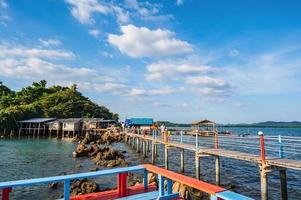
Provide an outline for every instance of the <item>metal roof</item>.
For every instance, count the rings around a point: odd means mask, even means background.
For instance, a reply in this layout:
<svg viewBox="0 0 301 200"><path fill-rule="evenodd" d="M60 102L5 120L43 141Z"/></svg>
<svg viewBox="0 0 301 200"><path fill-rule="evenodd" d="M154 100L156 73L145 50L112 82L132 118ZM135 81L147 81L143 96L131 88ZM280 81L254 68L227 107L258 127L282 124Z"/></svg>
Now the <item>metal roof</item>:
<svg viewBox="0 0 301 200"><path fill-rule="evenodd" d="M214 125L215 123L215 122L205 119L206 120L196 121L192 122L192 125Z"/></svg>
<svg viewBox="0 0 301 200"><path fill-rule="evenodd" d="M125 122L126 125L152 125L154 122L152 118L129 118L131 119L126 119Z"/></svg>
<svg viewBox="0 0 301 200"><path fill-rule="evenodd" d="M33 118L31 119L30 119L18 121L20 123L41 123L53 121L57 118Z"/></svg>

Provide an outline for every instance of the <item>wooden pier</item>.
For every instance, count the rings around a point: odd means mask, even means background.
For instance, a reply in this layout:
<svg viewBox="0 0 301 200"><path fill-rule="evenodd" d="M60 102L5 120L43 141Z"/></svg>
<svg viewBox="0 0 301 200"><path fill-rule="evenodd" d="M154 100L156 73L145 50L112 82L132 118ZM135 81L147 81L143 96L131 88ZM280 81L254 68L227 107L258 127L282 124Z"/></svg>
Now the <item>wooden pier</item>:
<svg viewBox="0 0 301 200"><path fill-rule="evenodd" d="M135 148L137 152L141 152L142 148L143 155L146 156L145 146L148 145L152 147L151 152L151 158L152 164L155 164L157 155L157 145L164 145L164 154L165 160L164 164L166 169L169 169L168 151L170 148L174 148L179 149L181 154L180 159L180 172L183 173L185 164L184 161L184 150L195 152L195 163L196 175L197 179L200 179L200 161L201 157L206 156L211 156L215 158L215 170L216 172L215 177L216 185L220 185L221 180L220 175L220 159L221 157L233 159L238 160L246 161L258 164L259 168L261 185L261 200L268 200L268 173L274 170L278 170L280 175L280 182L281 200L288 200L287 192L286 169L301 170L301 161L283 158L273 157L266 157L265 153L264 140L263 133L258 138L260 142L260 155L253 154L230 150L223 149L218 147L218 139L217 132L214 141L213 148L198 147L198 143L195 144L197 145L184 143L183 144L181 135L181 142L173 141L169 141L160 136L157 136L157 132L151 134L153 135L139 134L127 132L123 132L125 138L125 142ZM138 133L142 133L139 130Z"/></svg>

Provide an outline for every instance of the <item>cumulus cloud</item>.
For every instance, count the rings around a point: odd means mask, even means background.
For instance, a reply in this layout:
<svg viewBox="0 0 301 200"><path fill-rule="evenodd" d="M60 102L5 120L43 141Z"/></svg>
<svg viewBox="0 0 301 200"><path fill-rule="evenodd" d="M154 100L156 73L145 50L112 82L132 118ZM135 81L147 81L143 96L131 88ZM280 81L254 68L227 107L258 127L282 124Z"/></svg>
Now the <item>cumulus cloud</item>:
<svg viewBox="0 0 301 200"><path fill-rule="evenodd" d="M145 27L138 27L131 25L121 26L122 35L109 34L108 38L108 42L112 45L116 47L123 53L127 55L135 58L144 57L156 57L171 56L190 53L193 51L193 46L187 42L181 40L175 39L175 33L170 31L161 29L151 30Z"/></svg>
<svg viewBox="0 0 301 200"><path fill-rule="evenodd" d="M40 38L39 40L42 45L42 46L46 47L57 46L61 45L61 41L57 39L44 39Z"/></svg>
<svg viewBox="0 0 301 200"><path fill-rule="evenodd" d="M112 11L111 10L110 7L98 2L97 0L67 0L65 1L71 5L71 12L72 14L79 22L84 24L89 23L93 23L94 21L93 17L91 16L95 13L107 14Z"/></svg>

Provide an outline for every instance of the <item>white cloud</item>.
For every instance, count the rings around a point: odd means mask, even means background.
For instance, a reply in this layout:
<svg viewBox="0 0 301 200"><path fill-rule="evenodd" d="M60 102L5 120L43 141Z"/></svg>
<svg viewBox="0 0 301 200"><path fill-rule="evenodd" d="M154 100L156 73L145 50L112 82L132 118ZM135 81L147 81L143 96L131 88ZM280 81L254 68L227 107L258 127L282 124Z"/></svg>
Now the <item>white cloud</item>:
<svg viewBox="0 0 301 200"><path fill-rule="evenodd" d="M8 5L5 0L0 0L0 9L3 8L4 8L4 9L8 7Z"/></svg>
<svg viewBox="0 0 301 200"><path fill-rule="evenodd" d="M226 82L224 80L211 77L210 77L206 75L207 76L191 76L186 78L186 83L191 84L208 85L219 86L219 87L227 85L226 84Z"/></svg>
<svg viewBox="0 0 301 200"><path fill-rule="evenodd" d="M62 44L60 40L56 39L44 39L40 38L39 40L41 44L45 47L56 46L58 46Z"/></svg>
<svg viewBox="0 0 301 200"><path fill-rule="evenodd" d="M191 53L193 50L193 46L187 42L180 40L174 38L175 34L167 30L158 29L154 30L151 30L145 27L137 27L133 25L128 25L124 26L121 26L122 35L109 34L108 38L108 42L112 45L116 47L123 53L127 55L135 58L144 57L157 57L170 56Z"/></svg>
<svg viewBox="0 0 301 200"><path fill-rule="evenodd" d="M64 50L58 49L54 50L38 48L28 48L21 46L15 46L15 48L12 44L10 45L1 45L0 43L0 58L13 57L31 57L40 58L59 59L71 59L75 58L75 56L72 52Z"/></svg>
<svg viewBox="0 0 301 200"><path fill-rule="evenodd" d="M111 12L111 8L105 5L100 3L96 0L67 0L65 1L71 5L71 12L74 17L80 22L84 24L89 23L93 23L94 21L93 17L91 16L95 13L107 14Z"/></svg>
<svg viewBox="0 0 301 200"><path fill-rule="evenodd" d="M178 6L183 4L183 0L176 0L176 5Z"/></svg>
<svg viewBox="0 0 301 200"><path fill-rule="evenodd" d="M179 77L180 76L185 75L202 74L206 74L215 70L215 69L209 66L203 65L194 65L182 63L177 63L162 61L158 61L160 62L150 64L147 66L148 74L145 78L150 81L157 80L170 79L178 79Z"/></svg>
<svg viewBox="0 0 301 200"><path fill-rule="evenodd" d="M91 30L89 30L88 33L94 37L97 38L100 36L101 32L99 30L93 29Z"/></svg>

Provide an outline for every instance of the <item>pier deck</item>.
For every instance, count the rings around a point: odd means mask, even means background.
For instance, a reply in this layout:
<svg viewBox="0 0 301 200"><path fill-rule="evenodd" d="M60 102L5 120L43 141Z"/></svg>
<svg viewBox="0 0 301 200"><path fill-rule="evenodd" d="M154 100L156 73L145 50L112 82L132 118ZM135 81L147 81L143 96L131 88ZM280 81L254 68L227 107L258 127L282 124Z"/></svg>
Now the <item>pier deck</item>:
<svg viewBox="0 0 301 200"><path fill-rule="evenodd" d="M206 155L217 156L234 159L238 160L242 160L257 163L261 163L261 159L259 155L258 155L231 150L208 148L199 147L197 151L195 145L191 144L177 142L173 141L169 141L168 143L164 142L162 138L156 137L158 138L153 138L152 136L146 135L141 135L130 133L124 133L130 137L134 137L139 138L143 140L149 140L155 143L167 145L169 147L174 147L184 149L191 151L193 151L200 155L204 154ZM266 164L275 167L288 168L290 169L301 170L301 160L295 160L283 158L279 158L267 157L265 161L266 161Z"/></svg>

